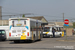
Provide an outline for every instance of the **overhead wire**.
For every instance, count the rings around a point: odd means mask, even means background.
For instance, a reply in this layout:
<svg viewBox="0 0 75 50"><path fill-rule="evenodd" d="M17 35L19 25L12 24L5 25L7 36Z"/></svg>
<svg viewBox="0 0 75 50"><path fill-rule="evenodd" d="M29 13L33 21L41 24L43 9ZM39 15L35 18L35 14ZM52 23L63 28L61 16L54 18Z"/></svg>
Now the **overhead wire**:
<svg viewBox="0 0 75 50"><path fill-rule="evenodd" d="M52 16L48 15L38 14L33 13L27 14L23 13L20 11L18 11L14 9L14 10L10 8L6 8L9 9L10 9L16 12L16 13L8 12L1 12L3 13L12 14L14 15L1 15L4 16L12 16L23 15L23 14L26 15L35 15L33 16L39 15L44 16L46 19L46 17L49 18L47 17L51 18L49 17L53 18L57 17L55 18L62 18L60 17L64 18L61 16ZM74 18L72 19L71 19L72 17L69 19L68 17L69 20L75 20ZM54 19L57 20L64 20L62 19ZM7 7L2 7L4 9ZM18 12L22 13L20 15ZM67 19L67 16L66 17Z"/></svg>

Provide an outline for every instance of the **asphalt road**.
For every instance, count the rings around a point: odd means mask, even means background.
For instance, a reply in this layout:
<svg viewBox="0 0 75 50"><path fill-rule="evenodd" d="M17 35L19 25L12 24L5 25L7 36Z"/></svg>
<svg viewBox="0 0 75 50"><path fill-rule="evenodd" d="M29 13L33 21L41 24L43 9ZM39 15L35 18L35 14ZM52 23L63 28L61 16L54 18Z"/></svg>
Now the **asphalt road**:
<svg viewBox="0 0 75 50"><path fill-rule="evenodd" d="M70 41L59 41L57 40L62 40L66 38L64 37L60 37L62 38L43 38L42 41L37 41L33 43L27 42L14 43L13 41L0 41L0 50L66 50L64 49L71 50L71 49L75 50L75 41L71 42L72 41L68 42ZM75 37L67 37L67 39L71 40L75 38Z"/></svg>

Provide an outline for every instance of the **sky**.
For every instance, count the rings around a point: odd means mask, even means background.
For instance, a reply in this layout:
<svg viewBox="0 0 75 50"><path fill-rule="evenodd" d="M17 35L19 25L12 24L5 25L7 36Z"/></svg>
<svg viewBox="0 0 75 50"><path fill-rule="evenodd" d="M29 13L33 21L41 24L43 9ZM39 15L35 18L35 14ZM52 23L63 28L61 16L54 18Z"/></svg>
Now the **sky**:
<svg viewBox="0 0 75 50"><path fill-rule="evenodd" d="M44 16L48 21L55 20L59 20L59 21L63 19L63 12L64 14L64 18L66 19L75 19L75 0L0 0L0 6L2 6L2 15L16 14L23 14L28 13L32 13L35 15L26 15L26 17L30 16L28 17L33 16ZM5 17L2 18L5 19ZM75 20L73 20L73 21L74 21Z"/></svg>

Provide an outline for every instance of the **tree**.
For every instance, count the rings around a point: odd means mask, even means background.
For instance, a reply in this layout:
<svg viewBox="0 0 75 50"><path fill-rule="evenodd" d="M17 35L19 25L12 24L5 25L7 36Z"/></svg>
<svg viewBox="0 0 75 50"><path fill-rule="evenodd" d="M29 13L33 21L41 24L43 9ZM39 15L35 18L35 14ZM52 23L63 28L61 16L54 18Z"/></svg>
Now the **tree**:
<svg viewBox="0 0 75 50"><path fill-rule="evenodd" d="M25 17L24 13L22 17Z"/></svg>
<svg viewBox="0 0 75 50"><path fill-rule="evenodd" d="M73 28L75 28L75 22L73 22Z"/></svg>

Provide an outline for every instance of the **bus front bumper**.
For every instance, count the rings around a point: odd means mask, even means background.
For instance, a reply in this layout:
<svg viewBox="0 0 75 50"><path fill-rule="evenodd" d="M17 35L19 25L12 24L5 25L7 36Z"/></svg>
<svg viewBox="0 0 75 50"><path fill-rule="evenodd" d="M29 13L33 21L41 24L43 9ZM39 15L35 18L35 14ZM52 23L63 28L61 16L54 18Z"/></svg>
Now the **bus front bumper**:
<svg viewBox="0 0 75 50"><path fill-rule="evenodd" d="M43 34L43 36L52 36L52 34Z"/></svg>

